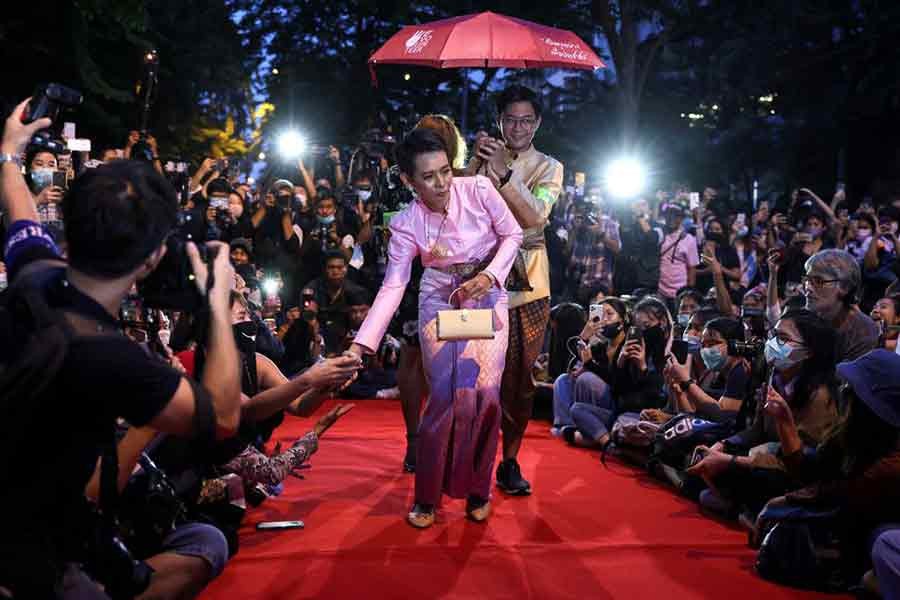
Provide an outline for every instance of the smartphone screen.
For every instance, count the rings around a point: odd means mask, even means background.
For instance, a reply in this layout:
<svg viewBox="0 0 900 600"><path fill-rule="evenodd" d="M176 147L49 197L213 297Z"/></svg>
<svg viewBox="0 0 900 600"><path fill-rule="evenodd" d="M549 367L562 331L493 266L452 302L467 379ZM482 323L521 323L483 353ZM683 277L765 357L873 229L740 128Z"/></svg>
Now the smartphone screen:
<svg viewBox="0 0 900 600"><path fill-rule="evenodd" d="M65 171L54 171L52 179L52 185L63 189L67 189L67 179Z"/></svg>
<svg viewBox="0 0 900 600"><path fill-rule="evenodd" d="M256 525L257 530L294 529L292 528L304 528L304 522L298 520L296 521L283 521L261 522Z"/></svg>

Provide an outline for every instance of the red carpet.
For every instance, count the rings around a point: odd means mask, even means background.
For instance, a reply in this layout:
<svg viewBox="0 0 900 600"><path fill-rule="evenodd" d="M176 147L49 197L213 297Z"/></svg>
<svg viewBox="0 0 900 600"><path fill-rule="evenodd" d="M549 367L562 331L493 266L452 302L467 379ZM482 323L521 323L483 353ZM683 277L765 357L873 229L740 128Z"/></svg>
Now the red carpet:
<svg viewBox="0 0 900 600"><path fill-rule="evenodd" d="M203 600L325 598L536 598L609 599L613 598L768 599L821 597L767 583L753 573L754 553L746 547L745 533L702 516L694 504L680 498L639 471L611 460L608 470L601 465L596 453L572 449L549 436L545 422L532 422L520 459L524 474L537 490L530 498L508 498L496 493L493 499L493 514L486 525L465 521L463 501L446 500L432 529L417 532L403 520L411 503L412 477L400 470L406 440L398 401L363 401L324 435L311 469L300 471L305 479L289 478L283 494L248 514L238 555L203 595ZM287 443L309 430L315 421L288 417L275 437ZM307 529L256 532L258 521L304 519Z"/></svg>

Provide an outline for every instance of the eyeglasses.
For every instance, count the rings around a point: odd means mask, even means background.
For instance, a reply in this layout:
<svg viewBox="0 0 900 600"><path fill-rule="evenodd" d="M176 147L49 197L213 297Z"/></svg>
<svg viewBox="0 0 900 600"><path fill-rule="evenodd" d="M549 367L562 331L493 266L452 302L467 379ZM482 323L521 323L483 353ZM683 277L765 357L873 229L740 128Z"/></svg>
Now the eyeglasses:
<svg viewBox="0 0 900 600"><path fill-rule="evenodd" d="M537 117L529 117L519 118L508 116L503 116L502 121L504 127L512 129L518 125L524 129L533 129L537 122Z"/></svg>
<svg viewBox="0 0 900 600"><path fill-rule="evenodd" d="M825 279L821 277L817 276L801 276L801 285L810 287L821 288L827 285L832 283L836 283L840 281L839 279Z"/></svg>

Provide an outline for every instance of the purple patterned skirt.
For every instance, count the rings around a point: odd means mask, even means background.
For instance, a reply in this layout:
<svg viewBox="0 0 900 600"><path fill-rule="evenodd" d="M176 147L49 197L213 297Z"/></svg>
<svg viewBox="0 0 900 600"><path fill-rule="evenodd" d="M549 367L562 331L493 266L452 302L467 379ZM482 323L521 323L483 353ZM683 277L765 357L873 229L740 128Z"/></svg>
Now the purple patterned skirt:
<svg viewBox="0 0 900 600"><path fill-rule="evenodd" d="M505 290L494 289L478 302L465 302L465 308L494 308L494 340L442 341L437 340L436 316L439 310L458 308L447 303L450 293L465 280L430 268L422 276L419 299L419 332L423 361L430 386L430 396L425 408L419 429L416 470L416 502L435 505L439 504L442 492L454 498L464 498L471 495L489 499L501 420L500 385L505 363L508 337L508 299Z"/></svg>

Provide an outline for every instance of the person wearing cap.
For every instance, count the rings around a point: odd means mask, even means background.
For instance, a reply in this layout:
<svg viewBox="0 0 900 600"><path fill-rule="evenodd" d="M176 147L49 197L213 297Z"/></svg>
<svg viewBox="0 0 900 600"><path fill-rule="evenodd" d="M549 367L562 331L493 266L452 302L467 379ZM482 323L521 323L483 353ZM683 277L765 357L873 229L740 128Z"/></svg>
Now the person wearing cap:
<svg viewBox="0 0 900 600"><path fill-rule="evenodd" d="M804 505L835 506L839 508L837 531L842 533L842 563L862 573L863 557L869 553L870 534L876 532L872 558L884 598L900 598L900 547L896 525L883 531L882 525L900 522L900 356L885 349L876 349L855 360L838 364L836 373L845 382L841 389L844 403L848 406L847 419L813 451L805 449L794 424L792 412L779 394L770 389L764 408L765 412L775 421L781 443L785 466L795 478L809 482L809 486L776 499L772 503L800 503Z"/></svg>
<svg viewBox="0 0 900 600"><path fill-rule="evenodd" d="M253 253L253 242L246 238L235 238L230 244L232 264L237 268L238 266L251 264L251 260Z"/></svg>
<svg viewBox="0 0 900 600"><path fill-rule="evenodd" d="M682 227L684 212L682 208L675 204L670 204L665 211L665 235L659 247L660 266L659 293L672 305L674 301L677 291L686 286L694 287L696 282L696 269L699 264L699 259L696 238L685 231Z"/></svg>

